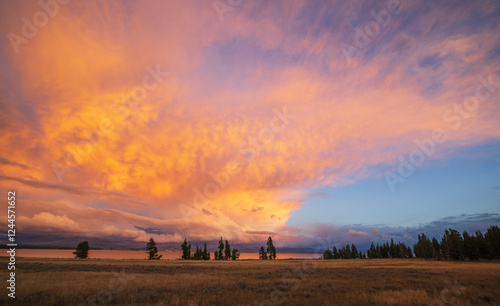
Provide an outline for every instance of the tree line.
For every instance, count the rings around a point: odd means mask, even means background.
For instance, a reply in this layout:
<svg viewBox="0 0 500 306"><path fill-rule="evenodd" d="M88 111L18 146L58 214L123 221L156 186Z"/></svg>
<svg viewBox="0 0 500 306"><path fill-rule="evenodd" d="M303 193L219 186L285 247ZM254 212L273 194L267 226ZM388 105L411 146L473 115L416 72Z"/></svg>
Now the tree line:
<svg viewBox="0 0 500 306"><path fill-rule="evenodd" d="M192 244L185 239L181 246L182 254L181 259L186 260L211 260L211 255L207 248L207 244L205 242L203 248L196 246L196 251L191 252ZM235 248L231 249L229 242L221 237L219 243L218 249L214 250L214 260L237 260L240 256L239 250ZM276 249L273 244L272 238L269 236L267 243L267 253L262 246L259 252L259 259L276 259ZM162 255L158 255L158 250L155 241L151 237L146 246L146 251L149 260L157 260L161 259ZM74 253L76 258L81 258L83 259L88 258L89 245L87 241L78 244L78 245Z"/></svg>
<svg viewBox="0 0 500 306"><path fill-rule="evenodd" d="M386 242L381 245L372 243L366 254L358 250L354 244L343 247L324 250L322 259L349 259L380 258L411 258L415 257L428 259L477 260L487 260L500 259L500 228L495 225L489 227L484 235L480 230L471 235L465 230L462 234L453 228L446 229L440 242L434 237L430 239L423 233L418 236L418 241L413 246L413 253L410 247L401 242L395 243L392 238L390 242ZM185 260L211 260L211 255L205 243L203 248L197 246L195 251L191 252L192 244L185 239L183 244L181 244L182 254L181 258ZM231 249L229 242L221 237L218 248L214 252L214 260L237 260L241 256L237 248ZM276 250L271 237L268 237L266 250L262 245L259 251L259 260L276 259ZM145 247L149 259L161 259L162 255L158 255L156 244L152 237ZM89 243L85 241L78 244L74 253L76 258L88 258Z"/></svg>
<svg viewBox="0 0 500 306"><path fill-rule="evenodd" d="M197 246L196 247L196 251L192 253L191 250L191 243L185 239L183 244L181 245L182 253L181 259L186 260L210 260L210 253L207 249L207 244L205 243L203 249ZM214 260L237 260L240 255L239 251L235 248L231 249L229 242L225 239L225 245L223 239L221 236L219 243L218 249L214 251Z"/></svg>
<svg viewBox="0 0 500 306"><path fill-rule="evenodd" d="M349 245L348 243L345 247L341 247L338 249L334 246L332 252L328 247L323 254L323 259L352 259L365 258L365 254L360 251L359 252L354 244Z"/></svg>
<svg viewBox="0 0 500 306"><path fill-rule="evenodd" d="M204 248L202 249L196 246L196 250L193 254L191 251L191 244L185 237L184 243L181 245L182 253L181 259L186 260L211 260L210 252L208 252L206 243L204 244ZM235 260L239 259L240 255L239 250L235 248L231 249L230 243L226 239L224 244L224 241L222 237L220 237L219 244L218 248L214 252L214 260ZM262 247L260 248L259 253L259 259L276 259L276 249L273 244L272 238L269 236L267 243L267 251Z"/></svg>
<svg viewBox="0 0 500 306"><path fill-rule="evenodd" d="M414 247L414 253L417 258L434 259L444 259L463 260L468 259L472 261L481 260L485 260L500 259L500 228L497 226L490 226L485 234L478 231L471 235L466 230L461 234L457 230L449 228L445 230L444 234L440 242L435 238L430 239L423 233L418 236L418 240Z"/></svg>
<svg viewBox="0 0 500 306"><path fill-rule="evenodd" d="M392 237L389 245L388 241L381 245L377 244L376 247L372 241L370 248L367 251L367 257L370 258L413 258L413 254L410 246L406 246L405 243L394 243Z"/></svg>

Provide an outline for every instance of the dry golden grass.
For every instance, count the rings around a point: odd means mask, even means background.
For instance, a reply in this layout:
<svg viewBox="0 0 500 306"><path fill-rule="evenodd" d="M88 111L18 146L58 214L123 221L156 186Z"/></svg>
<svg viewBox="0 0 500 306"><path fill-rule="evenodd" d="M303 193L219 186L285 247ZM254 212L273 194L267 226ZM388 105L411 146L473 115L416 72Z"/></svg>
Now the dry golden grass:
<svg viewBox="0 0 500 306"><path fill-rule="evenodd" d="M385 305L449 305L500 304L500 262L464 262L428 261L417 259L343 260L285 260L269 261L247 260L222 262L218 261L201 262L189 261L106 260L94 259L83 260L18 258L16 276L16 302L23 305L97 305L101 304L164 305ZM0 304L12 302L4 288ZM4 268L1 277L6 280L8 271ZM6 268L7 258L3 257L0 261Z"/></svg>

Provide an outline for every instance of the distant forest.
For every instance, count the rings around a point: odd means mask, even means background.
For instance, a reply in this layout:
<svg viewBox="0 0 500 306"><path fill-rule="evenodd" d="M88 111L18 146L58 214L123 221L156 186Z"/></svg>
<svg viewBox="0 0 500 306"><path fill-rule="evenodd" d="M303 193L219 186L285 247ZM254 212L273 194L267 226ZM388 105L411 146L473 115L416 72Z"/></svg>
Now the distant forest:
<svg viewBox="0 0 500 306"><path fill-rule="evenodd" d="M354 244L348 245L338 249L334 246L333 250L327 249L323 255L323 259L343 259L372 258L414 258L436 259L469 260L473 261L478 260L487 260L500 259L500 228L497 226L490 226L484 235L479 231L472 235L465 231L461 234L456 230L450 228L445 231L440 242L435 238L430 239L423 233L419 235L417 243L413 245L413 253L410 247L405 245L405 243L394 243L393 239L381 245L372 243L370 248L365 253L359 252Z"/></svg>

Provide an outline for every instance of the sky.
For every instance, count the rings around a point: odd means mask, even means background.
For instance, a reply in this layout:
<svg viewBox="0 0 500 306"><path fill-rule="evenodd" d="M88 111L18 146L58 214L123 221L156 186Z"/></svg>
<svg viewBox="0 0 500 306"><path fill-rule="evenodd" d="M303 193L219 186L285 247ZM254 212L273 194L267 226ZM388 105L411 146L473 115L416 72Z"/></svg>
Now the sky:
<svg viewBox="0 0 500 306"><path fill-rule="evenodd" d="M45 245L72 245L85 238L91 246L124 248L141 246L152 238L163 248L179 245L186 238L193 242L215 242L222 236L241 248L263 245L270 234L277 247L323 248L354 243L361 247L392 238L413 245L419 232L439 238L447 227L474 232L500 223L500 1L270 1L256 0L174 1L41 1L0 1L0 155L0 191L17 191L16 231L19 243ZM7 228L6 210L1 212L0 226Z"/></svg>

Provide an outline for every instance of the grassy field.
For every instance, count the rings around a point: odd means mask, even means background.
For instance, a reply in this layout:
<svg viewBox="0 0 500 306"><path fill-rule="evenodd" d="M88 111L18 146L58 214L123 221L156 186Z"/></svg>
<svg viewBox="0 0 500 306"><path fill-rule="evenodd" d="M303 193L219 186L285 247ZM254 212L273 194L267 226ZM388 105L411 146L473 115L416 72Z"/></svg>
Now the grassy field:
<svg viewBox="0 0 500 306"><path fill-rule="evenodd" d="M172 260L150 261L145 260L51 259L17 258L16 266L16 305L98 305L102 304L163 305L382 305L447 305L500 304L500 263L490 262L460 262L428 261L417 259L341 260L288 260L266 261L251 260L231 261L188 262ZM7 257L1 257L2 279L7 280ZM0 304L5 305L12 302L3 286Z"/></svg>

